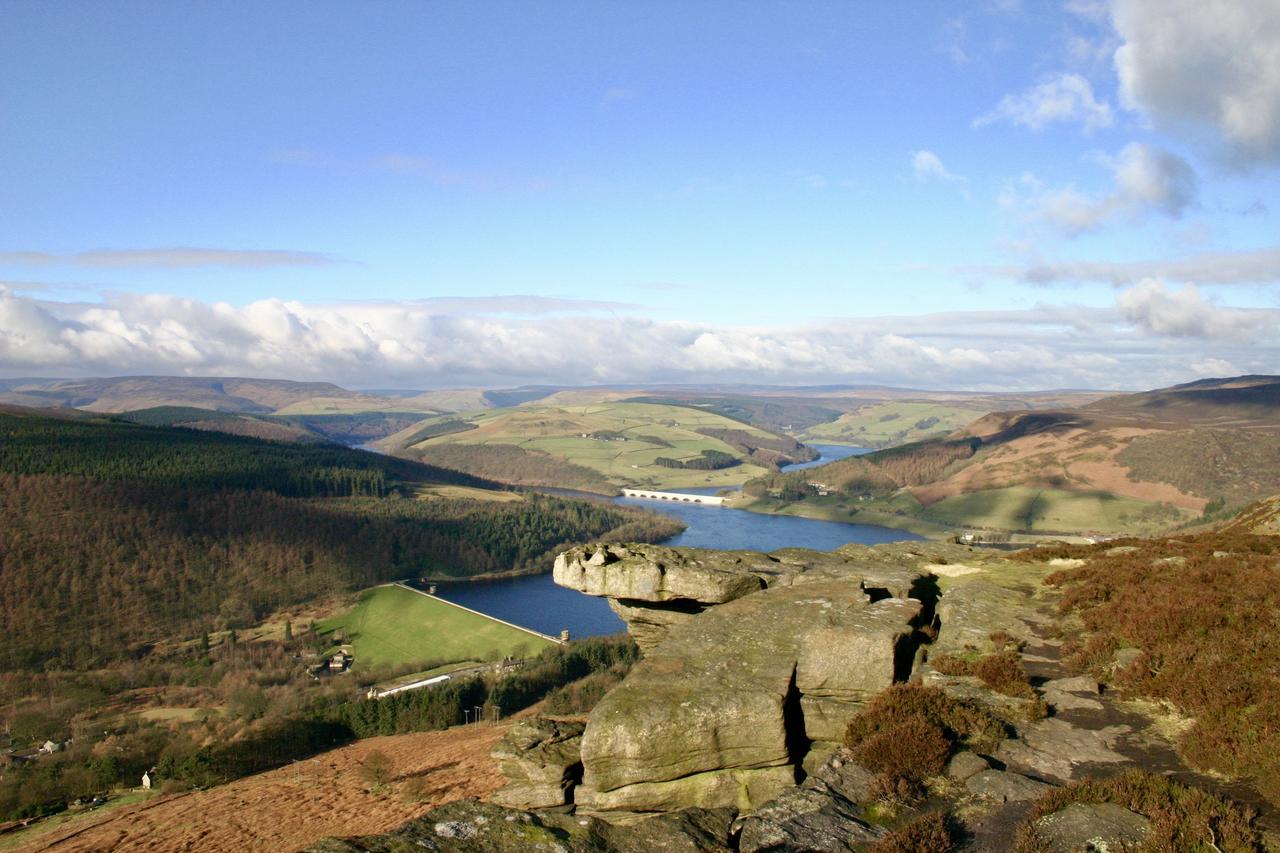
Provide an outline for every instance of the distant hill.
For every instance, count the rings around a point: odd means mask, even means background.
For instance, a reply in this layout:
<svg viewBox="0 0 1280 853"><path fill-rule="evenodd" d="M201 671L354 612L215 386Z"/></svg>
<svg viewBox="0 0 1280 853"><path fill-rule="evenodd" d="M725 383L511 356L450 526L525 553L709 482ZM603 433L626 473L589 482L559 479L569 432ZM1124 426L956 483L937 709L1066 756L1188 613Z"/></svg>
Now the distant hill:
<svg viewBox="0 0 1280 853"><path fill-rule="evenodd" d="M180 426L276 440L323 441L362 443L389 435L426 416L448 410L414 398L385 397L347 390L331 383L237 378L183 377L116 377L79 380L8 380L0 385L0 403L39 408L63 407L101 413L127 413L130 420L160 426Z"/></svg>
<svg viewBox="0 0 1280 853"><path fill-rule="evenodd" d="M13 384L0 394L0 402L12 402L23 406L37 400L40 405L73 407L91 411L116 412L159 406L186 406L232 412L269 413L291 404L316 397L355 395L329 383L225 378L158 377L142 376L76 380L57 380L38 383Z"/></svg>
<svg viewBox="0 0 1280 853"><path fill-rule="evenodd" d="M0 380L0 403L31 408L73 408L91 412L129 413L132 420L158 425L175 425L280 440L329 440L351 444L369 442L402 430L429 415L520 405L561 391L555 387L526 387L493 390L473 389L397 392L359 392L330 383L226 377L133 376L71 380L59 379L24 379ZM200 416L199 411L241 415L247 417Z"/></svg>
<svg viewBox="0 0 1280 853"><path fill-rule="evenodd" d="M1068 391L998 394L984 394L870 387L822 387L808 388L744 389L740 391L715 393L691 390L671 390L640 396L617 395L617 399L699 407L769 430L794 436L805 442L843 444L861 447L883 448L945 434L990 411L1023 410L1083 405L1102 396L1098 392ZM562 394L548 400L560 401Z"/></svg>
<svg viewBox="0 0 1280 853"><path fill-rule="evenodd" d="M633 402L601 402L592 404L560 405L535 404L442 416L426 420L379 443L388 452L510 483L547 485L611 493L618 487L683 488L735 485L786 462L812 459L816 454L791 438L764 430L714 412L688 406Z"/></svg>
<svg viewBox="0 0 1280 853"><path fill-rule="evenodd" d="M1060 391L1008 394L985 394L867 386L595 386L591 387L527 386L505 389L468 389L353 391L330 383L224 377L133 377L82 379L0 379L0 402L38 408L63 407L118 413L164 408L194 408L247 415L288 417L303 441L312 433L345 443L364 443L400 431L425 416L532 406L577 406L617 402L639 402L699 408L774 433L788 434L801 440L880 448L940 435L988 412L1081 405L1098 398L1096 392ZM210 418L196 427L283 438L290 432L239 421Z"/></svg>
<svg viewBox="0 0 1280 853"><path fill-rule="evenodd" d="M944 525L1044 533L1149 533L1239 509L1253 501L1280 492L1280 377L1249 376L1197 382L1143 393L1107 397L1076 408L990 413L945 436L845 460L795 474L772 475L747 485L762 510L785 504L838 516L880 511Z"/></svg>
<svg viewBox="0 0 1280 853"><path fill-rule="evenodd" d="M365 444L404 429L420 420L421 412L354 412L343 414L286 414L266 415L220 411L184 406L159 406L120 413L120 419L151 426L175 426L278 441L329 442L350 445Z"/></svg>

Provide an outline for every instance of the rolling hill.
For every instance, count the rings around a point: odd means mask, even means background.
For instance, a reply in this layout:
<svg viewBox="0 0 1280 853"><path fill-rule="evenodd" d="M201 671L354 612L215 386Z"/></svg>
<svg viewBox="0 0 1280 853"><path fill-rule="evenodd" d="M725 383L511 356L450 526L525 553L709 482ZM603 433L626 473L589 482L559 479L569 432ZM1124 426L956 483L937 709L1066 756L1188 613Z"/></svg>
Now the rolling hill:
<svg viewBox="0 0 1280 853"><path fill-rule="evenodd" d="M231 378L153 377L141 376L75 380L36 381L29 383L11 383L0 395L0 401L21 405L60 406L103 412L120 412L158 406L185 406L222 411L266 414L316 398L357 399L362 396L329 383Z"/></svg>
<svg viewBox="0 0 1280 853"><path fill-rule="evenodd" d="M787 505L845 516L880 512L934 522L940 525L1041 533L1147 533L1237 510L1255 500L1280 492L1280 377L1250 376L1197 382L1144 393L1103 398L1076 408L991 413L946 436L840 461L802 473L769 476L747 485L760 510Z"/></svg>
<svg viewBox="0 0 1280 853"><path fill-rule="evenodd" d="M392 453L510 483L559 486L610 493L620 486L663 488L715 487L739 484L787 462L814 458L814 453L788 437L762 430L713 412L684 406L629 402L608 402L582 405L528 405L430 418L381 442L378 446Z"/></svg>

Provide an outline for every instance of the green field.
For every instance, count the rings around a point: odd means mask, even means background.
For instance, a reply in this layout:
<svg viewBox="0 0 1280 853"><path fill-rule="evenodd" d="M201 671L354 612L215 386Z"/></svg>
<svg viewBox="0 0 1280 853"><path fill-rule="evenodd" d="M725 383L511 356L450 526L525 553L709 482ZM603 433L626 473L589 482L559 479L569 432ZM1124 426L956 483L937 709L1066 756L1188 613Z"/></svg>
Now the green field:
<svg viewBox="0 0 1280 853"><path fill-rule="evenodd" d="M804 432L801 437L806 441L838 443L874 448L883 448L921 440L927 437L948 433L965 426L992 410L988 405L919 401L893 401L865 406L845 414L834 421L815 425Z"/></svg>
<svg viewBox="0 0 1280 853"><path fill-rule="evenodd" d="M1138 534L1156 532L1194 516L1171 506L1139 501L1102 492L1086 492L1026 487L1010 487L975 492L945 499L929 506L921 514L923 518L939 523L965 527L989 528L1019 531L1088 533L1098 531Z"/></svg>
<svg viewBox="0 0 1280 853"><path fill-rule="evenodd" d="M445 445L511 445L593 470L615 485L663 489L738 485L766 471L762 466L746 463L719 470L698 470L667 468L654 463L659 457L686 460L699 458L704 450L716 450L743 459L742 451L722 441L700 433L701 429L723 429L739 431L762 441L776 440L777 436L714 413L682 406L642 403L604 403L580 406L527 406L482 411L425 420L402 434L402 441L411 441L414 434L436 422L451 419L472 423L476 428L432 437L403 447L409 451Z"/></svg>
<svg viewBox="0 0 1280 853"><path fill-rule="evenodd" d="M322 621L316 627L318 632L329 635L340 629L353 649L357 666L398 666L417 663L480 660L498 660L507 655L524 656L534 655L553 644L547 640L399 586L379 586L362 593L357 605L347 613Z"/></svg>

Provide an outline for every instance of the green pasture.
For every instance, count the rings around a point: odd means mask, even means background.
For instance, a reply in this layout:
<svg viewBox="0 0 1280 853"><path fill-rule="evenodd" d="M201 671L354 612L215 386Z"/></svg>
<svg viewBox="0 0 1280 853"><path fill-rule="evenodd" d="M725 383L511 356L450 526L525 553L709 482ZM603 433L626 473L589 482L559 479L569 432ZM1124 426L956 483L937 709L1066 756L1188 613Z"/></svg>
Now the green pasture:
<svg viewBox="0 0 1280 853"><path fill-rule="evenodd" d="M1035 532L1106 533L1124 533L1139 534L1160 531L1191 516L1187 513L1168 505L1145 502L1097 491L1072 491L1026 487L1009 487L975 492L945 499L924 509L920 515L928 520L958 527L973 527Z"/></svg>
<svg viewBox="0 0 1280 853"><path fill-rule="evenodd" d="M317 632L331 635L340 628L353 649L357 666L400 665L432 661L498 660L507 655L525 656L534 655L551 645L550 641L441 601L398 586L380 586L363 592L353 610L318 623Z"/></svg>
<svg viewBox="0 0 1280 853"><path fill-rule="evenodd" d="M654 464L661 457L683 460L699 458L706 449L742 456L726 442L696 432L704 428L739 430L764 439L770 434L711 412L679 406L626 402L573 406L527 406L448 416L475 424L477 429L434 437L414 446L449 444L510 444L595 470L616 484L663 489L738 485L765 472L763 467L749 464L713 471L668 468ZM600 433L617 433L621 441L584 437ZM413 428L417 431L441 418L425 420Z"/></svg>
<svg viewBox="0 0 1280 853"><path fill-rule="evenodd" d="M802 434L803 441L842 443L857 446L880 448L899 445L950 432L963 427L991 411L990 407L925 401L894 401L866 406L845 414L834 421L813 426Z"/></svg>

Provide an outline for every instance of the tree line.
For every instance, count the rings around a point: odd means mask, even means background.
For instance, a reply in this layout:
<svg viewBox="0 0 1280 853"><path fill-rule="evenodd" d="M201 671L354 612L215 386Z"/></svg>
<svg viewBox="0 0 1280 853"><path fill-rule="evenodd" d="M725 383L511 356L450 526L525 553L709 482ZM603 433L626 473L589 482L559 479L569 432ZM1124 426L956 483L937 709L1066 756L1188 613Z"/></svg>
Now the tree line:
<svg viewBox="0 0 1280 853"><path fill-rule="evenodd" d="M0 543L0 626L6 639L0 646L0 668L89 667L142 652L145 643L174 634L193 636L206 629L244 626L280 607L397 578L426 575L466 576L503 570L548 566L557 549L597 538L656 542L679 532L678 522L631 508L538 495L514 502L382 498L314 499L287 497L267 491L213 490L166 484L90 480L85 477L0 475L0 516L6 523Z"/></svg>
<svg viewBox="0 0 1280 853"><path fill-rule="evenodd" d="M110 418L56 418L0 414L0 472L14 474L78 475L99 480L129 480L217 488L260 489L293 496L379 496L387 493L393 483L442 483L486 487L494 483L461 472L329 444L278 442L208 431L148 426Z"/></svg>

